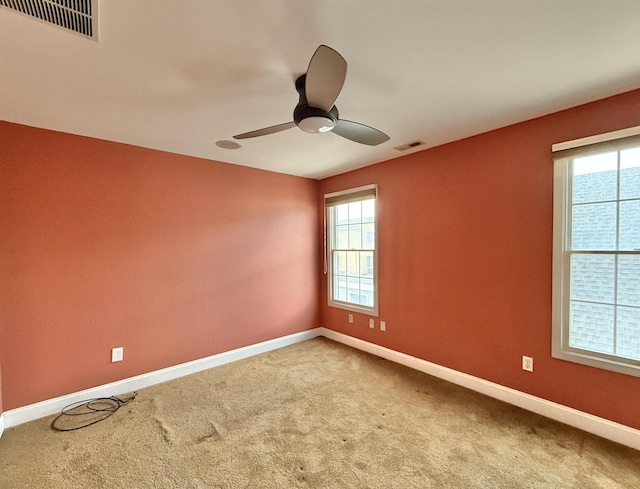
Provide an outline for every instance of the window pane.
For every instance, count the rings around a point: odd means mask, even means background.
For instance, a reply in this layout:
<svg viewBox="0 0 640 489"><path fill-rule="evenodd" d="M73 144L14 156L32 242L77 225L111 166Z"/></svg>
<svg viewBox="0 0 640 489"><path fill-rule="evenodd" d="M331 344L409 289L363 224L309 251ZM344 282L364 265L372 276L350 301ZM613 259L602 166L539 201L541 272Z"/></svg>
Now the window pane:
<svg viewBox="0 0 640 489"><path fill-rule="evenodd" d="M373 222L375 218L375 200L373 199L362 201L362 222Z"/></svg>
<svg viewBox="0 0 640 489"><path fill-rule="evenodd" d="M373 252L360 252L360 275L363 277L373 277Z"/></svg>
<svg viewBox="0 0 640 489"><path fill-rule="evenodd" d="M366 301L364 304L368 306L373 306L373 291L374 293L373 279L361 279L361 295L365 296Z"/></svg>
<svg viewBox="0 0 640 489"><path fill-rule="evenodd" d="M343 276L338 276L334 276L333 293L333 299L335 300L346 301L347 297L346 292L346 278Z"/></svg>
<svg viewBox="0 0 640 489"><path fill-rule="evenodd" d="M362 237L361 224L355 225L350 225L349 230L349 249L362 249Z"/></svg>
<svg viewBox="0 0 640 489"><path fill-rule="evenodd" d="M611 354L614 353L614 306L576 302L571 300L569 336L569 344L571 347Z"/></svg>
<svg viewBox="0 0 640 489"><path fill-rule="evenodd" d="M585 203L617 199L617 152L611 152L602 154L578 158L573 159L573 192L572 203Z"/></svg>
<svg viewBox="0 0 640 489"><path fill-rule="evenodd" d="M348 204L349 210L349 219L350 223L356 222L360 222L361 218L361 207L362 209L361 201L357 201L359 202L353 202Z"/></svg>
<svg viewBox="0 0 640 489"><path fill-rule="evenodd" d="M605 203L603 204L586 204L573 206L572 211L572 249L577 250L615 250L616 242L616 203Z"/></svg>
<svg viewBox="0 0 640 489"><path fill-rule="evenodd" d="M640 147L626 150L620 151L620 198L623 199L640 198Z"/></svg>
<svg viewBox="0 0 640 489"><path fill-rule="evenodd" d="M362 232L363 236L362 249L375 249L375 227L374 223L367 223L362 225Z"/></svg>
<svg viewBox="0 0 640 489"><path fill-rule="evenodd" d="M615 256L611 255L571 255L571 272L570 276L571 284L571 299L576 300L594 302L602 302L612 304L615 302Z"/></svg>
<svg viewBox="0 0 640 489"><path fill-rule="evenodd" d="M350 252L345 252L347 257L347 269L346 271L348 275L355 277L359 276L360 272L359 271L359 252L355 251L348 251Z"/></svg>
<svg viewBox="0 0 640 489"><path fill-rule="evenodd" d="M341 225L337 226L336 235L337 233L336 239L336 243L335 247L338 249L349 249L349 229L348 225Z"/></svg>
<svg viewBox="0 0 640 489"><path fill-rule="evenodd" d="M617 310L617 354L629 358L640 360L640 308L622 307L618 307Z"/></svg>
<svg viewBox="0 0 640 489"><path fill-rule="evenodd" d="M346 265L347 261L346 256L346 252L340 251L336 251L333 256L334 256L333 270L335 274L344 275L346 274Z"/></svg>
<svg viewBox="0 0 640 489"><path fill-rule="evenodd" d="M335 207L336 219L336 224L348 224L349 216L349 204L340 204Z"/></svg>
<svg viewBox="0 0 640 489"><path fill-rule="evenodd" d="M618 304L631 306L640 307L640 256L636 255L621 255L618 259Z"/></svg>
<svg viewBox="0 0 640 489"><path fill-rule="evenodd" d="M620 214L619 245L619 249L624 250L629 250L640 249L640 200L633 200L620 202Z"/></svg>
<svg viewBox="0 0 640 489"><path fill-rule="evenodd" d="M360 297L360 282L359 278L355 277L347 277L347 300L356 304L360 304L359 295Z"/></svg>

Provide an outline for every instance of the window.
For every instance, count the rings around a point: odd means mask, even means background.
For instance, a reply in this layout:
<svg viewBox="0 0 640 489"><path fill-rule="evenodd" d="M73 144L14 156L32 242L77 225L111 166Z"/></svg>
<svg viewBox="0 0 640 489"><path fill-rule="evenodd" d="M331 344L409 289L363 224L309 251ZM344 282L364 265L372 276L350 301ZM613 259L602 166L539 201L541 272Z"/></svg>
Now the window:
<svg viewBox="0 0 640 489"><path fill-rule="evenodd" d="M376 215L377 185L368 185L363 187L325 195L325 207L327 227L326 240L326 265L325 270L328 275L328 304L332 306L378 316L377 295Z"/></svg>
<svg viewBox="0 0 640 489"><path fill-rule="evenodd" d="M552 352L554 357L640 377L640 135L640 127L587 139L556 145L554 199L553 338ZM634 131L635 135L620 137Z"/></svg>

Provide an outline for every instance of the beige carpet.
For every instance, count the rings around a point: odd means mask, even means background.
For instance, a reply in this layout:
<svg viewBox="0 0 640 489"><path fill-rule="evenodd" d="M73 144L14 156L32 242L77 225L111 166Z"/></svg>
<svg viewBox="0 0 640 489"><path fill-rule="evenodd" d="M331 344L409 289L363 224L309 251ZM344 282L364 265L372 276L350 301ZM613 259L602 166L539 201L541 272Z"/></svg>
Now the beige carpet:
<svg viewBox="0 0 640 489"><path fill-rule="evenodd" d="M139 391L138 397L106 420L87 428L70 432L54 432L50 427L51 417L6 430L0 442L0 485L1 489L138 488L480 488L640 488L640 453L409 369L322 338L312 340Z"/></svg>

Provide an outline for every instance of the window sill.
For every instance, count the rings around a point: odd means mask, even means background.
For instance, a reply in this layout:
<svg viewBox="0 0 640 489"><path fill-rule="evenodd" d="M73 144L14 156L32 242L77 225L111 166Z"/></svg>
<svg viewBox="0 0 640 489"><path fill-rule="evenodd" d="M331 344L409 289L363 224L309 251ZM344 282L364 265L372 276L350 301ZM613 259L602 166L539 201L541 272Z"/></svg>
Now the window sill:
<svg viewBox="0 0 640 489"><path fill-rule="evenodd" d="M558 348L554 348L552 352L552 357L558 359L580 364L592 367L615 372L633 376L640 377L640 362L629 359L628 361L618 361L612 358L604 358L594 354L591 354L587 351L570 351L562 350Z"/></svg>
<svg viewBox="0 0 640 489"><path fill-rule="evenodd" d="M358 306L359 305L344 302L334 301L329 301L327 306L349 311L363 314L375 317L378 317L378 308L374 307Z"/></svg>

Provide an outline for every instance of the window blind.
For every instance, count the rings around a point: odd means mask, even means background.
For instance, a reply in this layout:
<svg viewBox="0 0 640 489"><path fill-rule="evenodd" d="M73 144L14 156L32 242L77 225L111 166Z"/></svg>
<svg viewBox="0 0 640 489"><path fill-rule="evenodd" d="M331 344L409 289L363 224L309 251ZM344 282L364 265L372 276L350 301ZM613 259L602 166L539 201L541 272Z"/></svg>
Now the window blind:
<svg viewBox="0 0 640 489"><path fill-rule="evenodd" d="M342 204L364 200L370 198L376 198L377 194L377 185L367 185L365 186L345 191L331 193L325 195L325 207L330 207Z"/></svg>
<svg viewBox="0 0 640 489"><path fill-rule="evenodd" d="M640 126L633 127L621 130L588 137L555 144L552 145L553 156L555 160L567 158L572 158L577 156L600 152L605 152L609 150L617 150L640 145Z"/></svg>

